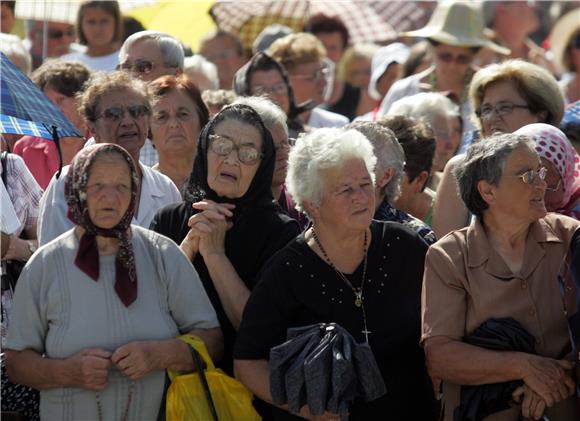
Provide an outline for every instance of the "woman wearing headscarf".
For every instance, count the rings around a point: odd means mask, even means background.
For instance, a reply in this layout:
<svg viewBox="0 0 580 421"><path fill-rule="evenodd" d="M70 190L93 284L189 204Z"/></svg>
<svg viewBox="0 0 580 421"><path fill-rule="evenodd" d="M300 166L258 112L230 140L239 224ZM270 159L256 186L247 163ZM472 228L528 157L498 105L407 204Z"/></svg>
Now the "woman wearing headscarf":
<svg viewBox="0 0 580 421"><path fill-rule="evenodd" d="M523 384L521 406L500 399L490 406L497 408L497 412L477 419L488 421L517 421L523 416L538 419L545 414L552 421L576 420L580 418L580 408L575 394L576 386L569 370L574 367L570 332L559 280L562 263L571 249L580 247L580 222L565 216L547 212L544 200L546 171L535 149L535 144L530 137L513 133L496 135L470 146L462 165L456 171L461 197L476 219L470 226L450 233L431 246L427 254L423 284L422 308L422 340L431 377L443 381L444 421L454 420L454 412L463 402L464 387L484 386L509 382ZM511 335L511 350L500 350L490 345L489 349L471 344L466 339L487 321L512 318L530 338L528 349L513 349L523 343Z"/></svg>
<svg viewBox="0 0 580 421"><path fill-rule="evenodd" d="M349 409L349 420L431 420L431 386L426 372L424 356L419 346L421 280L427 244L416 234L399 223L372 221L375 212L374 169L376 161L370 142L357 130L319 129L299 139L290 153L287 185L299 208L307 212L313 222L312 226L273 257L262 270L261 279L247 304L235 349L235 365L237 377L260 398L272 403L268 363L271 348L285 342L287 329L314 324L335 322L347 330L357 343L366 343L370 346L387 389L387 394L370 402L355 400ZM296 416L271 405L272 417L277 420L297 420ZM321 420L340 420L339 414L325 413ZM316 420L305 405L298 415Z"/></svg>
<svg viewBox="0 0 580 421"><path fill-rule="evenodd" d="M399 36L425 38L430 42L433 58L433 66L422 72L398 81L393 85L381 104L379 115L385 115L389 110L392 104L399 99L422 92L446 92L453 96L460 107L460 113L464 122L463 133L464 137L476 128L471 124L470 116L472 109L468 100L469 86L476 69L471 65L480 48L488 48L503 54L509 54L509 50L489 41L483 34L484 26L482 18L477 6L468 2L452 1L438 2L429 22L425 27L415 31L403 33Z"/></svg>
<svg viewBox="0 0 580 421"><path fill-rule="evenodd" d="M8 373L12 380L41 390L40 419L82 420L154 420L157 416L164 391L165 369L192 371L194 366L188 346L175 338L180 334L191 333L203 339L214 358L220 357L222 339L216 315L195 271L176 245L168 239L131 223L137 198L138 178L132 158L123 148L112 144L99 144L83 149L76 157L66 176L65 193L74 227L36 252L22 273L15 295L12 321L6 346Z"/></svg>
<svg viewBox="0 0 580 421"><path fill-rule="evenodd" d="M525 126L514 133L531 137L536 142L536 150L540 156L543 166L547 168L546 180L547 184L545 198L546 207L549 212L557 212L580 220L580 156L562 131L550 125L538 123Z"/></svg>
<svg viewBox="0 0 580 421"><path fill-rule="evenodd" d="M167 207L158 212L152 224L152 229L174 240L191 260L216 311L224 334L224 357L220 366L232 374L232 352L236 333L248 298L257 281L257 275L263 265L270 257L298 234L299 230L297 223L279 210L273 201L271 186L275 163L275 152L272 138L256 111L246 105L237 104L225 107L206 125L200 136L196 158L184 201Z"/></svg>
<svg viewBox="0 0 580 421"><path fill-rule="evenodd" d="M304 112L313 108L316 105L310 101L298 105L295 103L294 92L288 77L287 71L284 66L264 52L258 52L253 56L251 60L239 69L234 77L233 88L234 92L239 96L260 96L264 95L275 103L284 111L288 118L287 122L291 138L296 138L298 134L305 131L304 127L298 116Z"/></svg>

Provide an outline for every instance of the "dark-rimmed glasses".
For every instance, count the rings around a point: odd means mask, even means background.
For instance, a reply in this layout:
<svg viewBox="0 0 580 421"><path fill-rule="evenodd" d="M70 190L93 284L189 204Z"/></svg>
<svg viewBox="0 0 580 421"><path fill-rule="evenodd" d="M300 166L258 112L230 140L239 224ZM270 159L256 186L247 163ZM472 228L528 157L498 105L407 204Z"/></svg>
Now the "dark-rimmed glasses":
<svg viewBox="0 0 580 421"><path fill-rule="evenodd" d="M451 53L446 52L444 53L437 53L436 55L437 59L445 63L450 63L454 62L461 65L466 65L471 63L474 58L474 55L466 55L460 54L456 56Z"/></svg>
<svg viewBox="0 0 580 421"><path fill-rule="evenodd" d="M228 156L234 149L237 151L237 155L240 162L247 165L254 165L264 156L255 146L246 144L238 145L234 141L234 140L225 136L213 134L209 135L210 145L210 150L220 156Z"/></svg>
<svg viewBox="0 0 580 421"><path fill-rule="evenodd" d="M481 118L490 118L494 110L499 116L505 116L511 114L515 108L530 109L529 105L521 104L516 104L509 102L500 102L494 105L486 104L482 106L476 111L476 115Z"/></svg>
<svg viewBox="0 0 580 421"><path fill-rule="evenodd" d="M150 114L150 108L145 105L133 105L125 108L121 107L112 107L104 110L101 114L96 117L96 119L104 118L109 121L114 122L122 120L125 116L125 112L126 110L133 119L138 119Z"/></svg>

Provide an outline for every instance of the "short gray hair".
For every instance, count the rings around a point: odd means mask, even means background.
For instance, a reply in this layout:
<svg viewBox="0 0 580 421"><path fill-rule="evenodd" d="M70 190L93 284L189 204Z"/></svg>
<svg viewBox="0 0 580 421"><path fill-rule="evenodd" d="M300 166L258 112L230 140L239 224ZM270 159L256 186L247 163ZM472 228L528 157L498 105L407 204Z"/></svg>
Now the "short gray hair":
<svg viewBox="0 0 580 421"><path fill-rule="evenodd" d="M507 157L515 150L524 147L526 147L535 152L535 143L530 137L511 133L513 134L501 134L489 137L484 141L475 143L468 149L463 163L455 168L454 174L457 179L460 195L468 209L474 214L481 217L488 206L481 196L477 187L477 183L482 180L487 182L492 185L497 185L502 177Z"/></svg>
<svg viewBox="0 0 580 421"><path fill-rule="evenodd" d="M287 117L281 108L270 100L264 97L259 97L253 96L251 97L239 97L233 102L236 104L241 104L246 105L254 109L259 114L262 119L264 124L271 133L277 125L282 126L286 134L288 137Z"/></svg>
<svg viewBox="0 0 580 421"><path fill-rule="evenodd" d="M129 49L135 44L140 41L147 40L152 40L156 42L163 56L165 66L171 68L175 68L183 70L184 66L184 51L182 46L178 40L169 34L157 31L147 30L134 33L125 40L119 52L119 59L126 55Z"/></svg>
<svg viewBox="0 0 580 421"><path fill-rule="evenodd" d="M391 168L395 170L395 174L387 184L383 188L381 194L385 196L388 203L392 204L401 195L401 184L404 174L405 156L404 151L397 139L393 131L375 122L366 122L362 121L349 124L346 128L350 129L354 129L362 133L369 140L373 147L374 153L377 158L377 164L375 173Z"/></svg>
<svg viewBox="0 0 580 421"><path fill-rule="evenodd" d="M304 202L311 202L315 207L320 205L325 189L324 180L321 176L321 170L342 167L349 159L359 159L363 160L374 185L375 181L374 169L377 160L374 155L372 146L368 139L361 133L353 129L324 128L313 131L299 138L289 155L289 165L286 180L286 187L296 204L296 210L305 211Z"/></svg>
<svg viewBox="0 0 580 421"><path fill-rule="evenodd" d="M448 117L446 118L460 117L459 107L448 98L440 93L428 92L425 92L402 98L393 103L388 112L387 116L402 115L417 119L421 119L424 121L431 122L438 117Z"/></svg>
<svg viewBox="0 0 580 421"><path fill-rule="evenodd" d="M209 61L199 54L184 58L184 72L201 91L208 90L206 89L215 90L219 89L219 79L216 65ZM200 77L205 79L207 82L207 86L205 86L198 80Z"/></svg>

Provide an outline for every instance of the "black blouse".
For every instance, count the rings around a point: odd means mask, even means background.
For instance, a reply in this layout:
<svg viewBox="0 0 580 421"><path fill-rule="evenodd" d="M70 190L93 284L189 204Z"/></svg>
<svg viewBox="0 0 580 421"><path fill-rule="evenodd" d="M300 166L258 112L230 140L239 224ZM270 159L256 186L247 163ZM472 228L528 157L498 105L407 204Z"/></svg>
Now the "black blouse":
<svg viewBox="0 0 580 421"><path fill-rule="evenodd" d="M385 382L388 391L385 396L370 403L355 402L350 409L350 420L388 419L393 420L432 420L432 389L425 365L424 353L419 345L420 333L420 314L422 277L427 246L415 233L397 223L373 221L371 227L371 242L369 246L367 274L364 289L364 300L370 344ZM234 353L235 359L268 359L271 348L285 341L287 328L323 322L336 322L345 328L360 342L364 341L362 310L354 305L355 297L353 291L306 243L303 233L270 259L261 274L261 280L247 303L238 335ZM349 279L354 286L359 286L363 268L362 262ZM274 419L297 419L286 412L271 407Z"/></svg>
<svg viewBox="0 0 580 421"><path fill-rule="evenodd" d="M227 232L225 239L225 249L226 255L242 280L251 291L255 287L258 273L267 260L277 251L298 235L300 231L297 222L274 208L274 207L251 210L241 215ZM218 294L202 256L198 252L193 261L194 266L199 275L206 292L217 314L224 337L224 355L221 361L216 364L229 374L233 375L233 365L232 354L236 333L223 308ZM170 238L178 244L182 242L189 230L188 223L189 217L198 211L191 208L191 204L184 202L167 206L158 212L151 225L151 229Z"/></svg>

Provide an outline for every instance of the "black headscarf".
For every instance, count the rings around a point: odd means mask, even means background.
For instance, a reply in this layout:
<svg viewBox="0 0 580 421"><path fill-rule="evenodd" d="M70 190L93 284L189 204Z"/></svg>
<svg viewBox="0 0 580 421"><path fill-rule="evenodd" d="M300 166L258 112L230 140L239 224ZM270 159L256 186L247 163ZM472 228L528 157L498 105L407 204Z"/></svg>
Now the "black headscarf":
<svg viewBox="0 0 580 421"><path fill-rule="evenodd" d="M236 72L233 82L233 90L239 96L251 96L250 85L251 74L255 71L267 71L271 69L277 70L280 74L287 88L289 104L289 110L287 115L289 122L289 127L293 121L301 114L317 106L312 100L296 105L292 86L289 80L288 74L284 66L264 52L258 52L243 66Z"/></svg>
<svg viewBox="0 0 580 421"><path fill-rule="evenodd" d="M275 150L271 134L264 125L260 117L254 109L248 106L240 104L233 104L225 107L205 126L200 135L197 153L192 173L189 179L185 194L185 201L192 203L206 198L219 203L231 203L237 206L233 211L235 220L249 208L263 208L274 207L273 198L271 187L275 164ZM262 138L262 157L257 170L247 191L242 197L234 199L220 196L208 186L208 162L207 157L209 149L209 136L213 134L217 125L228 119L233 119L251 125L257 129Z"/></svg>

